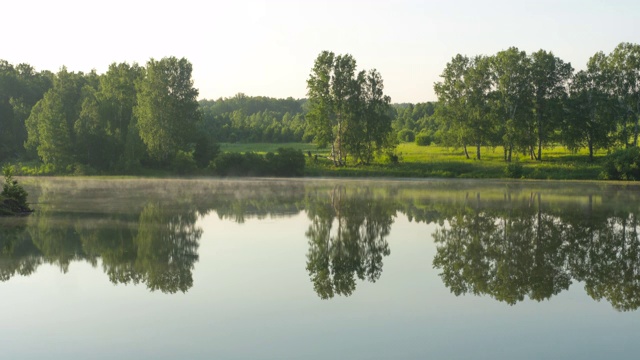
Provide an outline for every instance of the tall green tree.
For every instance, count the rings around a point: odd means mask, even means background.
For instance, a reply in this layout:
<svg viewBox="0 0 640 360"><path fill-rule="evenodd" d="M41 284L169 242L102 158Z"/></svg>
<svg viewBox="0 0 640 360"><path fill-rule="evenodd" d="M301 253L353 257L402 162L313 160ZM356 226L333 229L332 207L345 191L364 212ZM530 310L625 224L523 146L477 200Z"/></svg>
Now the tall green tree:
<svg viewBox="0 0 640 360"><path fill-rule="evenodd" d="M436 113L445 123L447 136L446 137L448 145L462 146L465 152L465 156L469 158L467 146L473 144L476 148L476 158L481 159L481 146L487 145L490 141L493 125L493 121L488 100L492 85L489 58L482 56L477 56L471 59L458 53L447 65L441 76L443 80L434 85L434 89L442 106Z"/></svg>
<svg viewBox="0 0 640 360"><path fill-rule="evenodd" d="M612 83L613 85L612 90L617 102L617 111L620 119L622 130L622 142L628 147L630 138L632 146L637 146L640 129L640 45L629 43L620 43L609 56L613 79Z"/></svg>
<svg viewBox="0 0 640 360"><path fill-rule="evenodd" d="M562 116L562 102L566 99L568 82L572 75L573 69L570 63L566 63L562 60L551 53L544 50L539 50L531 55L532 62L531 67L533 94L533 110L536 134L537 156L533 148L529 149L531 157L542 161L542 148L548 144L554 132L559 126Z"/></svg>
<svg viewBox="0 0 640 360"><path fill-rule="evenodd" d="M447 64L441 75L442 81L434 84L434 90L441 105L436 108L435 116L441 124L442 136L443 144L447 146L459 146L463 148L466 158L470 158L467 147L472 141L467 125L468 123L468 113L466 107L466 95L467 91L465 81L465 76L470 66L470 59L466 56L458 54Z"/></svg>
<svg viewBox="0 0 640 360"><path fill-rule="evenodd" d="M494 90L491 97L492 109L495 113L497 124L496 143L502 145L504 149L504 157L506 161L511 162L513 151L526 145L530 147L528 133L533 133L532 129L527 129L528 118L532 107L531 76L531 60L524 51L513 47L499 52L491 58L491 69L494 86Z"/></svg>
<svg viewBox="0 0 640 360"><path fill-rule="evenodd" d="M108 138L107 143L110 163L122 167L127 168L137 165L145 152L144 145L139 137L137 125L133 112L137 97L135 84L143 75L144 69L137 64L130 65L126 63L114 63L109 66L108 71L100 77L100 90L97 96L99 110L105 129L105 133Z"/></svg>
<svg viewBox="0 0 640 360"><path fill-rule="evenodd" d="M27 139L27 134L25 123L35 103L41 99L46 91L52 86L52 74L48 72L37 73L29 64L21 64L14 66L3 60L0 60L0 161L9 158L17 158L25 155L24 143Z"/></svg>
<svg viewBox="0 0 640 360"><path fill-rule="evenodd" d="M195 127L200 115L197 99L198 90L193 87L192 72L192 64L184 58L167 57L158 61L151 59L147 64L145 75L137 83L137 103L134 109L140 137L146 146L149 156L154 160L161 163L165 163L180 150L188 150L189 144L194 141Z"/></svg>
<svg viewBox="0 0 640 360"><path fill-rule="evenodd" d="M333 52L323 51L316 59L307 83L309 102L309 110L307 118L314 134L316 142L321 146L331 145L332 158L336 166L346 165L348 155L352 155L357 162L367 163L372 160L374 152L380 150L385 144L385 140L391 131L391 119L388 115L390 98L384 95L382 78L376 70L356 72L356 61L350 54L336 56Z"/></svg>
<svg viewBox="0 0 640 360"><path fill-rule="evenodd" d="M74 130L82 108L84 94L91 93L83 90L85 86L96 89L97 85L97 77L95 73L88 74L69 72L64 66L55 76L53 86L33 108L29 117L25 122L28 136L25 145L27 149L35 150L42 161L46 164L50 164L60 168L73 164L77 159L77 135Z"/></svg>
<svg viewBox="0 0 640 360"><path fill-rule="evenodd" d="M607 56L603 52L599 52L590 58L587 69L579 72L574 76L570 85L570 97L568 103L568 114L563 118L562 136L564 144L570 149L575 150L585 147L589 149L589 159L592 160L596 149L608 148L612 142L612 135L615 131L615 122L611 120L615 118L613 98L610 96L608 87L610 74Z"/></svg>
<svg viewBox="0 0 640 360"><path fill-rule="evenodd" d="M385 148L392 147L395 143L395 139L391 139L389 135L392 131L391 123L392 119L389 115L390 101L390 97L385 95L383 91L384 87L382 78L380 73L374 69L367 72L361 72L358 77L359 95L356 113L347 126L345 137L347 140L346 147L357 163L369 164L373 159L375 154L379 153Z"/></svg>

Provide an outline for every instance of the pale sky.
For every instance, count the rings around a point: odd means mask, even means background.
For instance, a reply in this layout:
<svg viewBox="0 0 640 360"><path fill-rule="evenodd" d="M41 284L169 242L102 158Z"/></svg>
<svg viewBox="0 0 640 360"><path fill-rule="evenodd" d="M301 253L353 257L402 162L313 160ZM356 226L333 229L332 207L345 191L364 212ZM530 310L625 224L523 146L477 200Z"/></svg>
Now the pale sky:
<svg viewBox="0 0 640 360"><path fill-rule="evenodd" d="M316 56L324 50L353 55L360 69L378 69L384 80L385 92L395 102L421 102L437 100L432 89L447 62L458 53L469 55L490 55L513 45L529 53L542 49L552 52L578 69L584 68L588 58L598 51L611 52L619 42L640 43L640 0L524 1L491 0L437 1L327 0L323 1L263 0L212 1L62 0L50 1L2 0L0 27L0 58L13 64L27 63L39 70L57 71L63 64L71 71L106 71L110 63L123 62L145 64L149 58L159 59L166 56L186 57L193 65L193 78L202 98L230 97L240 92L253 96L306 98L306 82Z"/></svg>

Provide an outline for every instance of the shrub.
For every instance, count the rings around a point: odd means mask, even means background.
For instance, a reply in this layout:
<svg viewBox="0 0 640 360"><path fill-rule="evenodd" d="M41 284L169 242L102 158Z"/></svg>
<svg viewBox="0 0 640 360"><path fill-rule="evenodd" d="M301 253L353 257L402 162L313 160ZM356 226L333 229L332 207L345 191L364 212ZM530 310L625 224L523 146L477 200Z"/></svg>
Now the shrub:
<svg viewBox="0 0 640 360"><path fill-rule="evenodd" d="M636 147L630 147L632 148L618 150L608 155L605 159L603 166L603 171L601 175L602 178L612 180L640 180L640 148Z"/></svg>
<svg viewBox="0 0 640 360"><path fill-rule="evenodd" d="M171 166L177 173L182 175L194 172L197 168L196 161L194 160L193 153L179 150L173 160Z"/></svg>
<svg viewBox="0 0 640 360"><path fill-rule="evenodd" d="M432 141L432 137L431 135L427 133L421 132L415 137L415 141L416 145L421 146L428 146L430 145Z"/></svg>
<svg viewBox="0 0 640 360"><path fill-rule="evenodd" d="M193 158L199 168L203 168L207 166L211 160L215 158L220 152L220 146L216 143L206 136L200 136L197 140L195 144L195 150L194 148Z"/></svg>
<svg viewBox="0 0 640 360"><path fill-rule="evenodd" d="M0 194L3 198L8 199L11 203L11 210L15 212L23 212L30 211L27 205L27 200L28 194L22 186L18 184L17 180L14 180L13 177L15 170L13 166L4 166L2 169L5 181L2 192Z"/></svg>
<svg viewBox="0 0 640 360"><path fill-rule="evenodd" d="M304 172L305 160L304 155L301 151L290 148L279 148L275 154L270 152L263 156L252 152L248 152L244 154L236 153L224 153L220 155L212 161L210 166L217 175L224 176L301 176Z"/></svg>
<svg viewBox="0 0 640 360"><path fill-rule="evenodd" d="M236 153L224 153L220 155L212 162L213 166L212 167L215 173L222 176L260 176L264 175L265 161L264 157L258 154L252 152L248 152L244 154Z"/></svg>
<svg viewBox="0 0 640 360"><path fill-rule="evenodd" d="M272 175L281 176L302 176L304 172L305 162L304 154L300 150L296 150L292 148L277 148L277 154L268 161L268 166Z"/></svg>
<svg viewBox="0 0 640 360"><path fill-rule="evenodd" d="M523 175L523 167L518 161L507 164L504 169L504 174L506 177L513 178L521 178Z"/></svg>
<svg viewBox="0 0 640 360"><path fill-rule="evenodd" d="M398 133L397 137L399 141L404 142L411 142L415 141L415 132L409 129L403 129L398 132Z"/></svg>

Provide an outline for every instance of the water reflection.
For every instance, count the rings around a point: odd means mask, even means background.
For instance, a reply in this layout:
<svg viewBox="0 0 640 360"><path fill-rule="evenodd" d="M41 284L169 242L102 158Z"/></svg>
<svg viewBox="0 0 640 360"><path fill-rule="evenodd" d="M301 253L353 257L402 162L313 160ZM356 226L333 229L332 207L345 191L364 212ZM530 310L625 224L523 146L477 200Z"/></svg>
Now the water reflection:
<svg viewBox="0 0 640 360"><path fill-rule="evenodd" d="M352 295L359 281L375 282L382 277L384 259L392 253L388 240L397 217L406 216L417 233L427 224L435 225L435 232L424 236L425 241L435 240L436 252L431 262L445 285L455 295L471 294L488 296L511 305L527 299L541 301L549 299L579 282L594 300L605 300L620 312L640 308L640 244L638 215L640 208L637 188L598 184L531 183L487 182L431 182L237 181L86 181L66 180L38 180L31 188L37 200L38 213L27 218L0 220L0 279L5 282L14 276L31 274L42 264L55 264L65 273L73 261L86 261L101 268L114 284L144 284L148 289L167 293L186 292L193 286L193 271L198 259L198 249L203 230L197 221L213 211L219 218L241 223L250 218L277 218L306 212L310 223L301 238L307 240L306 270L314 290L321 299Z"/></svg>
<svg viewBox="0 0 640 360"><path fill-rule="evenodd" d="M540 192L531 194L528 198L508 199L498 202L477 200L466 202L452 213L445 216L446 223L440 226L432 236L437 245L437 253L433 261L434 267L439 270L444 284L456 295L468 293L489 295L497 300L512 304L521 301L526 297L538 301L545 300L569 288L573 281L584 282L587 293L596 300L607 299L618 311L636 310L640 305L640 239L638 235L637 211L631 212L628 206L614 203L603 203L594 206L594 195L586 195L587 204L579 204L574 201L543 201L544 197ZM600 197L600 202L607 202L605 198Z"/></svg>
<svg viewBox="0 0 640 360"><path fill-rule="evenodd" d="M391 254L386 238L389 234L397 206L389 197L374 198L371 188L352 188L348 189L344 186L337 186L324 193L312 192L307 195L307 213L312 223L306 233L309 243L306 268L314 285L314 290L323 299L331 298L335 295L351 295L356 287L356 278L374 282L382 275L383 257Z"/></svg>

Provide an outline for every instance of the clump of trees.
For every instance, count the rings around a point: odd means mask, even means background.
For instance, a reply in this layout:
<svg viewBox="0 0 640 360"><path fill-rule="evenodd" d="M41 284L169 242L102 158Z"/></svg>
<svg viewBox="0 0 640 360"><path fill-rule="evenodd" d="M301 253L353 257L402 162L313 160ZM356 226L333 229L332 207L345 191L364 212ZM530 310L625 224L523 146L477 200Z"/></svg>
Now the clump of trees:
<svg viewBox="0 0 640 360"><path fill-rule="evenodd" d="M245 142L249 143L262 142L276 143L299 142L311 142L313 137L309 132L305 121L306 105L306 99L294 99L290 97L285 99L278 99L259 96L253 97L240 93L230 98L222 98L215 100L199 100L200 107L207 132L218 142Z"/></svg>
<svg viewBox="0 0 640 360"><path fill-rule="evenodd" d="M356 72L356 61L350 54L338 55L324 50L316 59L307 83L309 107L307 119L315 140L321 146L331 146L331 158L336 166L346 166L349 155L356 163L369 164L376 154L395 147L395 139L389 135L392 133L390 110L390 98L383 93L384 86L381 75L375 70Z"/></svg>
<svg viewBox="0 0 640 360"><path fill-rule="evenodd" d="M124 63L111 65L105 74L70 72L64 67L56 74L46 72L36 73L29 65L21 64L16 67L0 61L0 137L0 161L15 159L39 159L48 172L124 172L134 170L141 166L169 168L179 153L199 160L205 154L215 154L214 141L204 129L197 99L198 90L193 87L192 66L185 58L166 57L160 60L151 59L145 67ZM209 160L195 163L208 165Z"/></svg>
<svg viewBox="0 0 640 360"><path fill-rule="evenodd" d="M131 169L143 164L160 167L167 166L180 150L193 153L197 127L200 120L197 99L198 92L191 78L192 66L187 60L170 57L159 60L150 59L146 67L124 63L111 65L105 75L72 73L63 68L54 79L53 86L35 106L26 122L28 136L26 144L27 149L36 152L42 161L58 169L80 164L99 170Z"/></svg>
<svg viewBox="0 0 640 360"><path fill-rule="evenodd" d="M475 147L477 160L481 158L481 146L503 147L505 161L511 161L513 151L518 151L528 154L532 159L541 160L543 148L560 143L574 150L586 147L592 160L595 150L637 146L638 142L640 114L640 45L622 42L609 55L599 52L590 58L586 69L575 73L571 64L544 50L530 54L513 47L491 56L481 56L469 57L457 54L446 66L441 76L442 80L433 86L439 100L431 124L437 124L438 140L442 145L461 147L469 159L468 147Z"/></svg>

